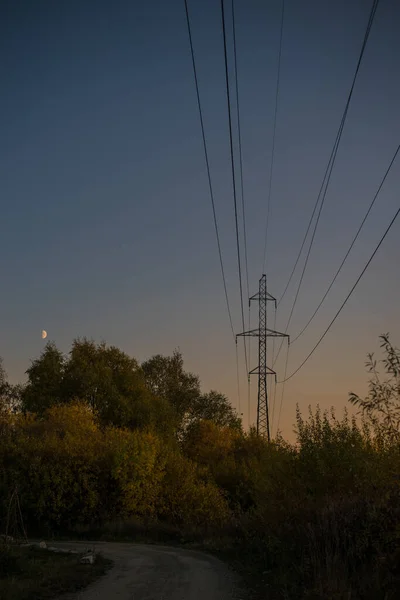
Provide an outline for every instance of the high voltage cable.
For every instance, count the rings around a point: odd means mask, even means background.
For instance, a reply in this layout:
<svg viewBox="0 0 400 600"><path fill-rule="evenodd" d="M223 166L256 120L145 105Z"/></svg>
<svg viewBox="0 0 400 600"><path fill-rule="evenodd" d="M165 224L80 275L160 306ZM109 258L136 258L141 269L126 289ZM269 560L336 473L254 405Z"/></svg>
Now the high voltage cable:
<svg viewBox="0 0 400 600"><path fill-rule="evenodd" d="M289 316L284 333L287 333L299 295L301 287L307 267L314 241L326 195L336 158L342 135L355 85L364 53L379 1L380 0L374 0L372 7L359 58L348 97L339 128L324 176L304 239L301 249L295 264L297 264L319 202L321 200L309 247L295 296ZM283 343L282 339L275 361L276 362L279 356ZM279 301L280 303L288 287L288 283ZM291 278L294 272L293 268Z"/></svg>
<svg viewBox="0 0 400 600"><path fill-rule="evenodd" d="M274 381L274 385L273 400L273 410L271 424L271 431L272 433L274 418L276 402L277 388L277 383L278 382Z"/></svg>
<svg viewBox="0 0 400 600"><path fill-rule="evenodd" d="M224 4L224 0L221 0L221 8L222 26L224 49L225 77L226 83L226 90L228 110L230 144L231 164L233 188L234 209L235 217L236 239L238 265L239 285L242 321L243 331L245 328L242 276L241 269L240 247L238 219L236 183L235 172L234 158L233 141L232 124L231 105L229 83L228 63L225 19ZM244 339L244 348L246 371L248 371L247 352L246 345Z"/></svg>
<svg viewBox="0 0 400 600"><path fill-rule="evenodd" d="M276 380L274 383L274 391L272 408L271 423L271 431L272 433L274 418L275 411L276 395ZM275 345L275 337L273 337L272 346L272 363L274 363ZM277 312L275 307L274 314L274 320L273 329L276 330L276 326Z"/></svg>
<svg viewBox="0 0 400 600"><path fill-rule="evenodd" d="M248 415L248 427L250 431L250 409L251 387L251 377L249 373L247 375L248 384L247 382L247 393ZM250 305L248 310L249 332L251 329L251 314ZM250 336L249 339L249 350L248 359L250 365L251 363L251 349Z"/></svg>
<svg viewBox="0 0 400 600"><path fill-rule="evenodd" d="M286 377L281 381L277 383L283 383L287 381L293 377L304 365L309 359L320 344L334 323L352 294L379 249L390 230L397 218L400 213L400 207L399 207L386 230L368 261L364 267L361 273L340 307L336 314L314 347L311 351L299 366L289 377Z"/></svg>
<svg viewBox="0 0 400 600"><path fill-rule="evenodd" d="M267 245L269 221L271 197L272 183L274 163L276 130L277 120L278 102L280 82L281 62L283 31L284 20L285 0L282 0L282 6L280 30L280 38L279 45L278 62L275 97L274 117L272 141L271 157L269 177L269 182L267 202L267 215L264 247L263 260L263 267L262 272L265 272L267 252Z"/></svg>
<svg viewBox="0 0 400 600"><path fill-rule="evenodd" d="M286 378L288 365L290 344L288 344L287 348L285 366L284 375L284 379L282 383L282 386L280 404L278 418L277 423L276 434L278 434L280 421L283 402L284 396Z"/></svg>
<svg viewBox="0 0 400 600"><path fill-rule="evenodd" d="M362 60L369 35L379 2L379 0L374 0L372 5L368 22L360 54L349 94L338 131L325 172L324 176L309 222L307 229L293 268L288 281L278 303L282 302L288 288L292 279L298 263L308 235L324 186L325 184L325 190L323 194L321 205L314 230L311 245L312 245L319 219L325 199L326 194L331 174L336 158L337 151L339 146L351 99ZM307 264L310 251L309 251L306 262Z"/></svg>
<svg viewBox="0 0 400 600"><path fill-rule="evenodd" d="M186 18L189 38L193 70L197 99L202 135L205 158L209 187L213 216L218 249L221 271L222 277L227 309L231 328L234 339L236 341L235 333L233 325L232 317L227 289L225 273L223 262L218 225L216 214L214 195L210 170L207 146L205 132L203 116L200 97L197 73L194 51L192 38L190 21L187 0L183 0L185 4Z"/></svg>
<svg viewBox="0 0 400 600"><path fill-rule="evenodd" d="M293 340L292 339L291 344L295 343L308 327L316 315L336 280L348 257L373 207L383 185L400 150L400 144L397 148L391 161L369 207L352 241L350 246L339 267L335 275L320 302L312 315L306 324Z"/></svg>
<svg viewBox="0 0 400 600"><path fill-rule="evenodd" d="M233 36L234 61L235 81L236 102L237 116L238 143L239 151L240 183L243 224L244 254L245 260L246 286L248 298L250 295L248 262L247 241L246 217L245 204L244 185L243 174L243 165L242 144L240 118L239 86L238 81L237 54L236 33L235 4L234 0L232 0L231 5L232 14ZM248 384L247 395L248 405L250 402L250 380L248 375ZM247 352L248 362L250 365L250 337L248 340L248 348ZM248 318L250 331L250 306Z"/></svg>
<svg viewBox="0 0 400 600"><path fill-rule="evenodd" d="M236 364L237 385L238 397L238 411L239 417L240 419L241 409L241 403L240 384L239 365L239 361L237 343L235 343Z"/></svg>
<svg viewBox="0 0 400 600"><path fill-rule="evenodd" d="M282 48L285 6L285 0L282 0L282 4L280 30L278 61L275 95L274 117L271 154L268 191L267 208L267 215L265 237L263 263L263 273L266 269L267 249L268 233L270 210L273 172L274 167L275 145L277 118L280 81ZM275 410L277 385L275 380L274 385L271 426L271 430L272 432ZM272 361L274 364L275 344L275 338L273 338L272 351ZM274 324L273 329L276 330L276 321L277 315L275 306L274 317Z"/></svg>
<svg viewBox="0 0 400 600"><path fill-rule="evenodd" d="M234 60L235 82L237 117L238 141L241 190L242 211L243 219L244 248L246 277L247 295L250 296L248 263L247 244L247 239L245 209L243 174L242 142L241 136L240 115L239 90L238 81L237 55L236 34L236 24L235 17L234 0L231 1L232 10L233 36Z"/></svg>

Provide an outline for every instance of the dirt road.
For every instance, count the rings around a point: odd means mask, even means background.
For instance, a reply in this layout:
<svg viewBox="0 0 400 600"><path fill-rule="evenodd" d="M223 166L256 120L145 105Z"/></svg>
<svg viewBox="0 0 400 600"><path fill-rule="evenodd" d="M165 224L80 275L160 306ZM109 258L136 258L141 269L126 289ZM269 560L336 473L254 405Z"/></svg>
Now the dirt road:
<svg viewBox="0 0 400 600"><path fill-rule="evenodd" d="M52 545L70 549L92 548L114 561L114 566L105 576L78 594L63 596L63 600L227 600L241 600L243 596L237 586L237 579L222 562L208 555L199 552L169 547L123 543L93 542L71 542Z"/></svg>

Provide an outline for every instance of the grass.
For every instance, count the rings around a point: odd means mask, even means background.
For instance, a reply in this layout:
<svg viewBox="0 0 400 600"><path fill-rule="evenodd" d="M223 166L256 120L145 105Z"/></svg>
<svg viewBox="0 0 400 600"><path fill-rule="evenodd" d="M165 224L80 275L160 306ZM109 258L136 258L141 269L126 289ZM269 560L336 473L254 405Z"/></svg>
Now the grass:
<svg viewBox="0 0 400 600"><path fill-rule="evenodd" d="M66 592L75 592L85 587L102 575L111 567L112 562L98 554L94 565L79 564L79 555L67 554L59 554L46 550L33 547L29 548L23 548L16 546L8 547L2 546L0 550L0 600L47 600Z"/></svg>

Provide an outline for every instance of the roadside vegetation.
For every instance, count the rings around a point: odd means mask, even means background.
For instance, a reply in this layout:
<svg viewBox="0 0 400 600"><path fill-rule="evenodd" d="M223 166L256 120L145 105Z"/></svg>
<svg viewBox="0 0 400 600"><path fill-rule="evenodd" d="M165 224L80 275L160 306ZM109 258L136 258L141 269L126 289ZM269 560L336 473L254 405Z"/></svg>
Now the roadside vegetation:
<svg viewBox="0 0 400 600"><path fill-rule="evenodd" d="M253 430L245 433L227 398L217 392L202 392L198 377L184 370L182 355L156 356L142 364L115 348L85 340L76 340L67 358L51 343L28 369L26 386L10 386L2 369L0 373L0 533L5 532L11 496L17 490L24 525L29 536L63 537L69 536L197 544L229 560L241 573L259 597L272 599L389 600L400 597L400 355L387 336L381 337L383 360L376 364L374 357L368 356L369 392L365 399L351 393L348 400L361 411L358 419L310 408L307 417L296 411L296 443L290 444L279 436L269 444ZM9 521L17 529L17 518Z"/></svg>
<svg viewBox="0 0 400 600"><path fill-rule="evenodd" d="M79 564L76 555L64 554L56 554L50 551L41 549L1 545L0 550L0 600L47 600L58 596L66 592L74 592L84 587L105 573L112 563L99 554L94 565Z"/></svg>

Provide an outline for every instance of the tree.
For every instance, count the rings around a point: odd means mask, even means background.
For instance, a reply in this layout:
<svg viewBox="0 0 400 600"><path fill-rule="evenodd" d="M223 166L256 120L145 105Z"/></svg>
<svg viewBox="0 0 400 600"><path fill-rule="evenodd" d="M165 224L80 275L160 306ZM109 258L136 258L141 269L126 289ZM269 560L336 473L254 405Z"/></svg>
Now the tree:
<svg viewBox="0 0 400 600"><path fill-rule="evenodd" d="M105 343L97 344L93 341L83 338L74 340L65 371L63 386L63 392L66 398L78 398L84 401L105 418L109 417L114 421L122 418L123 406L123 398L130 396L137 386L138 374L138 366L137 361L113 346L107 347Z"/></svg>
<svg viewBox="0 0 400 600"><path fill-rule="evenodd" d="M181 453L168 450L165 454L166 460L164 470L164 477L156 506L158 518L162 521L166 521L175 525L183 525L191 527L200 525L214 529L217 525L222 525L228 521L230 515L227 502L217 485L204 472L195 462L185 457Z"/></svg>
<svg viewBox="0 0 400 600"><path fill-rule="evenodd" d="M31 366L26 372L28 376L28 383L22 393L21 401L23 410L40 414L52 406L59 404L63 401L62 385L66 361L64 356L57 348L54 343L48 342L45 347L39 358L33 361Z"/></svg>
<svg viewBox="0 0 400 600"><path fill-rule="evenodd" d="M175 433L180 437L194 423L204 420L210 420L219 426L240 429L240 420L225 396L214 391L202 395L198 376L184 370L182 355L177 351L170 357L156 355L140 366L137 361L118 348L84 338L74 340L68 356L64 356L53 343L48 343L39 358L35 360L27 371L28 383L22 393L22 406L25 412L32 412L42 415L51 407L78 400L89 406L103 426L110 425L132 429L147 429L168 437Z"/></svg>
<svg viewBox="0 0 400 600"><path fill-rule="evenodd" d="M221 468L221 463L231 460L234 456L234 447L239 433L227 427L220 427L211 421L203 420L192 424L188 431L182 444L182 449L185 455L199 464L208 468L215 475Z"/></svg>
<svg viewBox="0 0 400 600"><path fill-rule="evenodd" d="M9 385L7 381L7 378L5 370L3 366L3 362L0 356L0 415L6 413L9 407Z"/></svg>
<svg viewBox="0 0 400 600"><path fill-rule="evenodd" d="M83 338L74 341L68 357L64 357L54 344L49 343L40 356L27 371L29 381L22 395L22 402L24 410L42 415L51 407L79 400L89 406L102 425L111 425L133 429L150 429L167 435L171 434L175 423L173 410L165 399L153 395L146 385L143 372L136 360L114 346L108 346L104 343L97 344L93 341Z"/></svg>
<svg viewBox="0 0 400 600"><path fill-rule="evenodd" d="M400 441L400 350L392 345L389 339L389 333L379 337L382 341L380 347L384 350L385 358L381 361L388 377L384 380L381 379L377 366L377 362L374 358L374 354L369 354L366 363L368 371L374 375L369 382L369 391L367 396L363 399L353 392L349 393L349 400L354 406L358 406L363 414L374 427L379 436L391 441Z"/></svg>
<svg viewBox="0 0 400 600"><path fill-rule="evenodd" d="M186 414L191 412L199 397L201 395L199 377L183 370L183 359L182 355L179 351L175 351L172 357L167 357L160 355L155 355L147 361L142 364L142 368L147 386L151 390L153 394L158 396L167 400L174 409L177 415L178 419L182 422Z"/></svg>
<svg viewBox="0 0 400 600"><path fill-rule="evenodd" d="M67 398L78 398L86 402L96 413L103 424L134 429L138 428L143 429L149 428L155 431L171 431L173 419L171 409L166 401L153 395L146 386L143 373L136 360L114 346L108 346L104 343L97 344L84 338L83 340L75 340L72 347L69 360L65 371L63 387Z"/></svg>
<svg viewBox="0 0 400 600"><path fill-rule="evenodd" d="M6 413L10 411L14 412L18 409L20 405L23 386L19 384L14 385L9 383L7 379L7 375L5 370L3 364L2 358L0 356L0 413Z"/></svg>
<svg viewBox="0 0 400 600"><path fill-rule="evenodd" d="M226 426L241 429L241 422L228 400L223 394L213 391L205 394L201 393L199 377L184 370L182 353L175 351L171 357L157 355L142 364L142 368L147 386L154 394L168 401L175 411L177 418L177 428L180 435L186 431L191 425L202 420L209 420L222 427Z"/></svg>
<svg viewBox="0 0 400 600"><path fill-rule="evenodd" d="M152 516L164 476L165 448L159 438L152 433L101 426L89 406L81 402L72 402L51 407L46 411L44 419L34 414L15 414L5 422L0 447L0 514L6 513L10 491L18 483L22 513L29 524L35 527L46 524L51 527L72 528L81 523L92 523L100 519L116 519L132 516Z"/></svg>
<svg viewBox="0 0 400 600"><path fill-rule="evenodd" d="M240 430L230 427L221 427L210 421L202 420L193 423L189 428L182 442L182 452L189 458L205 469L210 475L219 488L223 490L231 508L237 512L247 511L257 506L257 499L263 495L263 488L270 473L274 468L271 463L276 466L276 446L268 443L264 437L258 435L255 431L245 434ZM266 493L263 498L268 497Z"/></svg>
<svg viewBox="0 0 400 600"><path fill-rule="evenodd" d="M211 421L216 425L220 427L227 427L240 430L242 426L240 416L239 418L226 396L216 391L210 391L209 393L201 394L193 406L191 417L192 421L206 420Z"/></svg>
<svg viewBox="0 0 400 600"><path fill-rule="evenodd" d="M296 414L297 428L296 426L298 455L297 472L301 479L307 486L308 493L312 496L336 494L340 492L351 495L361 486L364 490L367 481L371 478L371 471L376 455L369 434L368 428L365 423L358 424L354 416L350 419L345 408L342 419L338 418L333 407L328 411L322 411L318 405L313 413L310 405L308 420L304 419L297 404Z"/></svg>
<svg viewBox="0 0 400 600"><path fill-rule="evenodd" d="M0 358L0 411L5 410L7 406L7 397L8 387L6 374L3 365L3 361L1 357Z"/></svg>

